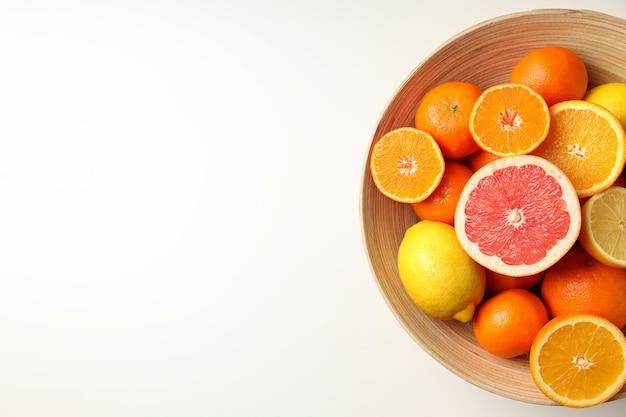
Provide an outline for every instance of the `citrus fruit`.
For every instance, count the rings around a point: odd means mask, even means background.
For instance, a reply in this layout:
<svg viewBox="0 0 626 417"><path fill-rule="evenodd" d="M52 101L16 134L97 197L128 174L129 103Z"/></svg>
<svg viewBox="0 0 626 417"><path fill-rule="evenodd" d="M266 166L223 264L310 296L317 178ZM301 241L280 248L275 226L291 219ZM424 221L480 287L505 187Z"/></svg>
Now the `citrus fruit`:
<svg viewBox="0 0 626 417"><path fill-rule="evenodd" d="M439 147L430 134L410 127L403 127L391 131L382 136L375 144L372 151L370 162L370 169L375 184L382 194L396 201L407 203L412 203L424 200L435 190L443 176L445 165L443 156Z"/></svg>
<svg viewBox="0 0 626 417"><path fill-rule="evenodd" d="M474 105L470 118L469 126L471 134L481 149L499 156L512 156L526 154L537 148L547 136L549 130L550 118L548 107L542 97L527 86L520 84L505 83L496 85L485 89Z"/></svg>
<svg viewBox="0 0 626 417"><path fill-rule="evenodd" d="M582 225L579 239L581 244L589 254L599 261L607 265L620 268L626 268L626 188L618 186L613 186L589 198L582 208Z"/></svg>
<svg viewBox="0 0 626 417"><path fill-rule="evenodd" d="M471 259L459 244L453 226L446 223L426 220L422 220L407 229L398 249L398 269L401 281L407 293L414 303L430 316L439 319L455 319L466 323L472 319L476 306L480 303L484 294L485 282L485 273L484 268Z"/></svg>
<svg viewBox="0 0 626 417"><path fill-rule="evenodd" d="M483 90L471 82L449 81L438 85L427 91L420 101L415 116L415 127L431 134L440 146L444 156L453 159L462 158L479 149L469 131L469 118L473 105Z"/></svg>
<svg viewBox="0 0 626 417"><path fill-rule="evenodd" d="M626 83L618 82L612 82L599 85L588 90L583 99L590 102L603 106L617 117L621 124L622 128L626 130Z"/></svg>
<svg viewBox="0 0 626 417"><path fill-rule="evenodd" d="M626 270L605 265L597 261L581 247L577 246L573 248L558 262L546 271L541 288L541 296L552 318L560 315L584 313L599 315L607 319L620 328L626 325Z"/></svg>
<svg viewBox="0 0 626 417"><path fill-rule="evenodd" d="M543 142L533 153L554 163L569 177L581 198L590 196L607 188L615 181L622 171L626 158L626 136L617 118L607 110L599 105L581 100L571 100L557 103L550 108L551 119L548 137Z"/></svg>
<svg viewBox="0 0 626 417"><path fill-rule="evenodd" d="M473 173L467 166L459 162L448 159L445 163L445 170L442 178L439 184L432 194L423 201L412 204L413 211L420 219L440 221L453 225L455 211L458 200L463 188Z"/></svg>
<svg viewBox="0 0 626 417"><path fill-rule="evenodd" d="M626 380L626 339L620 329L604 318L594 315L582 314L560 316L549 321L538 333L531 347L529 358L529 364L532 377L537 386L547 397L564 406L578 408L595 406L608 400L621 390Z"/></svg>
<svg viewBox="0 0 626 417"><path fill-rule="evenodd" d="M508 289L489 298L482 302L477 308L472 322L474 334L479 345L487 351L497 356L505 358L512 358L529 352L534 339L538 332L548 321L548 312L539 297L525 289Z"/></svg>
<svg viewBox="0 0 626 417"><path fill-rule="evenodd" d="M577 54L569 49L557 46L547 46L532 50L517 62L512 69L509 81L515 83L520 83L530 87L544 98L549 106L561 101L576 99L581 99L587 90L588 82L588 74L585 64Z"/></svg>
<svg viewBox="0 0 626 417"><path fill-rule="evenodd" d="M521 289L530 289L540 282L545 272L540 272L532 275L516 277L502 274L486 269L486 288L485 292L488 294L496 294L508 289L520 288Z"/></svg>
<svg viewBox="0 0 626 417"><path fill-rule="evenodd" d="M494 160L499 158L499 156L486 151L482 149L480 149L473 153L466 158L466 162L469 167L474 171L478 170L480 168L490 162Z"/></svg>
<svg viewBox="0 0 626 417"><path fill-rule="evenodd" d="M508 276L529 276L543 271L558 261L575 243L580 230L581 215L579 202L571 182L554 164L536 156L525 155L498 159L486 165L474 173L461 193L455 214L455 227L460 243L474 260L491 270Z"/></svg>

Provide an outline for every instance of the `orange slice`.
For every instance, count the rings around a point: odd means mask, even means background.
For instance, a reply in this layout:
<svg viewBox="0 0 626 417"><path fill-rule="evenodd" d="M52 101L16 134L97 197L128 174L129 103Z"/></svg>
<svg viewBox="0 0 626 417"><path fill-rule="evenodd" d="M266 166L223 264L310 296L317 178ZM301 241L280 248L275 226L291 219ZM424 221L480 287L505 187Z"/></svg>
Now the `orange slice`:
<svg viewBox="0 0 626 417"><path fill-rule="evenodd" d="M550 119L548 107L545 101L541 96L525 85L512 83L504 83L485 89L474 105L470 118L470 130L474 139L483 150L499 156L515 156L529 153L538 147L547 136L549 129Z"/></svg>
<svg viewBox="0 0 626 417"><path fill-rule="evenodd" d="M618 186L613 186L591 197L584 205L582 211L582 226L579 238L582 246L595 259L609 266L620 268L626 268L626 229L625 225L626 215L626 188Z"/></svg>
<svg viewBox="0 0 626 417"><path fill-rule="evenodd" d="M564 406L578 408L595 406L608 400L621 390L626 381L626 339L622 331L606 319L593 315L584 314L558 316L547 323L538 333L530 349L529 362L532 377L538 387L547 397Z"/></svg>
<svg viewBox="0 0 626 417"><path fill-rule="evenodd" d="M533 153L552 162L565 172L572 182L579 197L587 197L606 189L618 178L626 161L626 136L618 119L610 112L604 108L593 103L580 100L572 100L557 103L550 108L551 119L549 135Z"/></svg>
<svg viewBox="0 0 626 417"><path fill-rule="evenodd" d="M398 202L411 203L423 201L436 189L442 179L445 168L444 158L438 145L431 135L423 131L409 127L403 127L387 133L378 140L373 148L370 160L370 169L375 185L384 195Z"/></svg>

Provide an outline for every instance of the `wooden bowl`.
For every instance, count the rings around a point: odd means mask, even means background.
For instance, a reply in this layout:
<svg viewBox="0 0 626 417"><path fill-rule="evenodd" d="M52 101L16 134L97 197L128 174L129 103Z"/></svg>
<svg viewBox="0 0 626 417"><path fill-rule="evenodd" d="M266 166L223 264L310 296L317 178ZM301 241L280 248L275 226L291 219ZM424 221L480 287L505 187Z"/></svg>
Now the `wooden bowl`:
<svg viewBox="0 0 626 417"><path fill-rule="evenodd" d="M613 81L626 82L626 21L606 14L583 10L545 9L512 14L492 19L469 28L450 39L418 65L399 88L383 112L372 138L364 169L361 198L362 231L372 270L381 291L388 304L405 329L424 350L444 366L472 384L499 395L524 402L545 405L555 404L538 390L531 377L526 356L510 359L500 359L486 352L477 344L470 324L432 319L421 311L406 294L399 278L396 261L397 249L406 229L418 220L409 205L394 202L380 193L373 182L369 168L369 158L373 144L385 133L395 128L414 125L414 116L418 103L425 92L440 83L452 80L471 81L483 88L506 81L515 62L532 49L549 45L559 45L577 52L587 65L590 86ZM616 395L613 400L626 397L626 388Z"/></svg>

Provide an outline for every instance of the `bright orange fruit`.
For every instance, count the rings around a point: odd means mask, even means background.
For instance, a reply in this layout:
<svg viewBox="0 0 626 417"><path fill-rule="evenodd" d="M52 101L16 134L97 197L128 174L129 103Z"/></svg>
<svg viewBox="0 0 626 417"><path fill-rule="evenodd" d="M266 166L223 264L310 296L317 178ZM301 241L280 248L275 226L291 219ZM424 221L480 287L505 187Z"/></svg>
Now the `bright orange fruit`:
<svg viewBox="0 0 626 417"><path fill-rule="evenodd" d="M588 75L585 64L577 54L569 49L557 46L549 46L533 50L519 60L512 69L509 82L527 85L543 97L549 106L561 101L576 99L582 99L586 92L588 84Z"/></svg>
<svg viewBox="0 0 626 417"><path fill-rule="evenodd" d="M448 159L445 163L445 170L441 181L432 194L423 201L412 204L413 211L420 219L438 221L444 222L453 225L456 206L460 195L465 185L473 173L467 166L459 162Z"/></svg>
<svg viewBox="0 0 626 417"><path fill-rule="evenodd" d="M439 147L430 134L411 127L403 127L391 131L382 136L373 147L370 159L370 170L375 184L382 193L397 202L412 203L424 200L436 189L442 179L445 167L445 162Z"/></svg>
<svg viewBox="0 0 626 417"><path fill-rule="evenodd" d="M492 161L496 159L500 158L500 156L493 154L482 149L480 149L473 153L466 158L466 162L469 167L474 171L476 171L483 166Z"/></svg>
<svg viewBox="0 0 626 417"><path fill-rule="evenodd" d="M569 314L587 313L602 316L621 328L626 325L626 270L605 265L597 261L581 247L574 247L558 262L546 271L541 288L541 296L548 310L551 317Z"/></svg>
<svg viewBox="0 0 626 417"><path fill-rule="evenodd" d="M486 293L491 294L496 294L503 291L516 288L525 289L530 289L539 283L543 277L544 272L540 272L532 275L516 277L517 276L510 276L486 269Z"/></svg>
<svg viewBox="0 0 626 417"><path fill-rule="evenodd" d="M480 346L494 355L506 358L512 358L529 352L532 344L538 332L548 321L548 314L545 307L540 298L528 290L520 289L509 289L495 295L479 304L475 311L472 323L475 337Z"/></svg>
<svg viewBox="0 0 626 417"><path fill-rule="evenodd" d="M473 107L470 117L469 128L472 135L479 147L486 151L499 156L511 156L527 154L537 148L544 140L548 134L550 123L550 114L545 101L541 96L525 85L519 84L506 83L492 86L483 91Z"/></svg>
<svg viewBox="0 0 626 417"><path fill-rule="evenodd" d="M415 127L431 134L439 145L444 156L453 159L458 159L466 156L477 150L478 146L474 141L469 130L469 118L473 106L482 91L478 86L470 82L450 81L437 85L425 93L418 106L415 117Z"/></svg>
<svg viewBox="0 0 626 417"><path fill-rule="evenodd" d="M580 100L572 100L557 103L550 108L550 129L547 137L532 154L540 156L552 162L564 171L573 184L579 197L587 197L604 190L616 181L623 169L626 161L626 136L618 119L606 109L596 104Z"/></svg>
<svg viewBox="0 0 626 417"><path fill-rule="evenodd" d="M546 273L541 286L541 297L546 305L551 318L566 314L588 313L604 317L620 328L626 325L626 270L609 266L597 261L581 247L573 248L558 262L549 269Z"/></svg>
<svg viewBox="0 0 626 417"><path fill-rule="evenodd" d="M561 405L578 408L595 406L608 400L621 390L626 381L626 338L620 329L606 319L594 315L583 314L560 316L549 321L538 333L530 349L529 362L532 377L538 388L549 398Z"/></svg>

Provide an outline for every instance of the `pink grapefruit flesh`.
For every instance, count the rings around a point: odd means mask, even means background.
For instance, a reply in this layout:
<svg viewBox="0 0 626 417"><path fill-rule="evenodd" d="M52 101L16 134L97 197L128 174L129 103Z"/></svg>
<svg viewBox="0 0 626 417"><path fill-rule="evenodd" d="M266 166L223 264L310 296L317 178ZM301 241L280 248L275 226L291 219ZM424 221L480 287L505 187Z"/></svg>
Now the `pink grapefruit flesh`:
<svg viewBox="0 0 626 417"><path fill-rule="evenodd" d="M460 197L455 214L455 229L462 246L474 260L492 271L511 276L524 276L539 273L557 262L576 243L581 225L581 213L579 201L573 185L564 173L553 164L540 157L528 155L499 158L475 172L466 185Z"/></svg>

